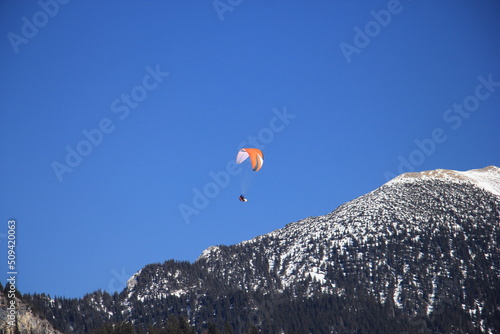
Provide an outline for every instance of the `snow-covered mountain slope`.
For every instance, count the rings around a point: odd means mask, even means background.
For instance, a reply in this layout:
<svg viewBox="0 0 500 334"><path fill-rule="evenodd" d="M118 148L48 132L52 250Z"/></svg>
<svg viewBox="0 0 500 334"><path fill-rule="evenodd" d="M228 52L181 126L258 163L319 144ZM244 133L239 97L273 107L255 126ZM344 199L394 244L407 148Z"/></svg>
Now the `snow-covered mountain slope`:
<svg viewBox="0 0 500 334"><path fill-rule="evenodd" d="M404 174L373 191L340 206L329 214L304 219L267 234L230 246L220 245L207 248L194 263L172 261L148 265L130 279L127 288L103 309L108 311L102 316L114 321L128 321L139 324L164 323L168 314L184 314L195 327L210 321L223 324L227 320L235 332L243 332L245 323L251 322L265 332L286 332L290 330L307 333L328 332L480 332L491 333L500 332L500 192L500 168L492 166L465 172L441 170Z"/></svg>
<svg viewBox="0 0 500 334"><path fill-rule="evenodd" d="M461 235L475 228L487 228L492 234L484 236L484 255L489 259L498 253L497 241L498 226L493 223L498 221L498 207L499 199L495 197L500 186L500 169L496 167L489 167L481 170L462 172L440 170L428 172L405 174L386 184L375 191L344 204L328 215L308 218L288 225L284 228L231 247L212 247L204 251L198 260L205 262L219 272L224 272L224 278L230 280L239 259L238 252L233 250L252 248L255 252L251 262L238 264L252 267L255 261L265 261L266 273L256 273L251 285L247 276L245 283L246 288L257 289L262 285L262 274L274 274L274 285L281 290L310 275L324 284L328 266L335 266L338 257L345 257L345 261L356 261L367 260L371 270L382 267L393 273L396 268L389 267L387 256L374 257L374 249L380 249L382 244L395 243L418 244L419 239L432 236L442 230L453 236ZM429 249L422 249L415 252L417 258L436 255L428 253ZM338 292L333 283L323 285L323 291ZM382 296L387 296L390 292L382 286L378 293ZM473 251L469 248L478 246L470 242L468 253ZM370 247L373 251L367 252L366 247ZM453 256L451 248L448 255ZM225 267L219 266L222 261ZM370 257L377 262L371 262ZM425 277L430 279L432 275Z"/></svg>
<svg viewBox="0 0 500 334"><path fill-rule="evenodd" d="M200 270L222 285L226 291L265 292L271 294L293 291L294 295L313 296L317 294L348 295L354 290L363 290L382 305L391 304L409 316L425 315L429 316L446 301L457 306L469 317L476 328L488 329L484 319L498 311L489 303L484 292L499 284L499 276L500 168L492 166L486 168L464 172L441 170L404 174L369 193L342 205L330 214L304 219L280 229L233 246L213 246L204 251L195 264ZM204 289L204 281L201 277L191 279L177 268L171 273L157 267L151 286L134 289L140 301L155 296L187 295L190 291Z"/></svg>
<svg viewBox="0 0 500 334"><path fill-rule="evenodd" d="M386 183L389 184L402 183L427 179L428 180L434 179L447 180L451 182L469 182L494 194L500 196L500 168L493 166L489 166L484 168L466 171L463 172L450 170L440 169L428 171L403 174Z"/></svg>

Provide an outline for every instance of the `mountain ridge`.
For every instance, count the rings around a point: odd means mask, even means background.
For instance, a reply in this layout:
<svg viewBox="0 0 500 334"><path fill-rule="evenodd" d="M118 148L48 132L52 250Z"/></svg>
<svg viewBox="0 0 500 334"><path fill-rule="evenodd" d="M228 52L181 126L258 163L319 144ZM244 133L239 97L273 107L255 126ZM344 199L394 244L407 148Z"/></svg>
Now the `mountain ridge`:
<svg viewBox="0 0 500 334"><path fill-rule="evenodd" d="M493 166L487 166L487 167L465 171L457 171L444 169L440 169L418 172L404 173L387 182L386 185L398 182L408 182L412 180L437 178L438 179L445 179L457 182L470 182L496 195L500 195L500 168Z"/></svg>
<svg viewBox="0 0 500 334"><path fill-rule="evenodd" d="M165 325L169 314L183 315L192 326L201 330L211 322L222 327L226 321L235 333L243 333L250 324L263 332L282 333L357 332L377 332L448 332L493 333L500 331L500 268L498 244L500 240L500 197L496 193L500 172L498 167L490 167L464 172L440 170L402 175L374 190L342 205L326 215L305 218L268 233L234 245L220 245L206 248L194 263L172 261L147 265L130 278L125 289L119 294L94 293L79 301L79 307L99 314L101 323L125 321L144 329L150 324ZM87 329L99 324L94 321Z"/></svg>
<svg viewBox="0 0 500 334"><path fill-rule="evenodd" d="M489 192L496 196L500 196L500 168L493 166L489 166L484 168L471 170L463 172L443 169L432 170L428 171L407 173L402 174L384 184L380 187L368 193L341 205L333 211L325 215L319 216L313 216L294 222L288 224L284 227L236 244L234 245L249 243L253 241L258 240L265 236L277 233L292 224L296 224L308 220L331 215L337 211L341 210L345 207L350 207L350 204L360 205L359 200L375 192L398 183L406 183L437 179L438 180L447 180L456 183L470 183L477 187ZM368 205L363 205L365 210L373 214L374 209L380 210L383 201L370 202ZM218 246L210 246L201 253L197 260L208 257L211 252L217 250Z"/></svg>

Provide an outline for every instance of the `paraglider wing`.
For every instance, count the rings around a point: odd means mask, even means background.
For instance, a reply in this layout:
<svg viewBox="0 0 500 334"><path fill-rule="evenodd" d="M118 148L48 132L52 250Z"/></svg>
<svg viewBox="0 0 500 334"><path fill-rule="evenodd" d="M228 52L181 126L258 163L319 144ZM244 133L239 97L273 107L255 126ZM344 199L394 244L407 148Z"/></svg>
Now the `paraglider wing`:
<svg viewBox="0 0 500 334"><path fill-rule="evenodd" d="M250 158L250 161L252 166L252 170L255 171L259 171L262 167L264 161L264 157L262 151L258 149L254 148L242 148L238 153L236 158L236 162L237 164L241 164L243 162L248 158Z"/></svg>

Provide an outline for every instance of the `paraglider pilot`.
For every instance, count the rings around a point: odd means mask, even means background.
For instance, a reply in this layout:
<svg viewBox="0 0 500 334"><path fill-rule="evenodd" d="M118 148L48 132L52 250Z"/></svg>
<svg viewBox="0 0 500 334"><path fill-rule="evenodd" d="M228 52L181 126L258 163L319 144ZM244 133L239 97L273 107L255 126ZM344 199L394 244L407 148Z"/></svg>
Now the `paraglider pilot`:
<svg viewBox="0 0 500 334"><path fill-rule="evenodd" d="M240 201L242 202L246 202L249 200L247 199L242 195L240 195L239 198Z"/></svg>

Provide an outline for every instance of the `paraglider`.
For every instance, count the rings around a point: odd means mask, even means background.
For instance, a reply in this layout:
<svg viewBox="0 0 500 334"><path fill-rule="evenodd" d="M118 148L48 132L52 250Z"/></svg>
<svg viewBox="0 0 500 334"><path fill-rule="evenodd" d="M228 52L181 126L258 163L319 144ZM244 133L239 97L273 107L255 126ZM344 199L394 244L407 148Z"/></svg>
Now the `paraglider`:
<svg viewBox="0 0 500 334"><path fill-rule="evenodd" d="M241 194L238 199L242 202L246 202L249 200L245 198L246 192L254 172L259 171L262 167L264 161L264 157L262 151L256 148L244 148L239 150L236 159L236 164L241 164L248 160L250 162L250 166L243 165L242 177L241 186Z"/></svg>

